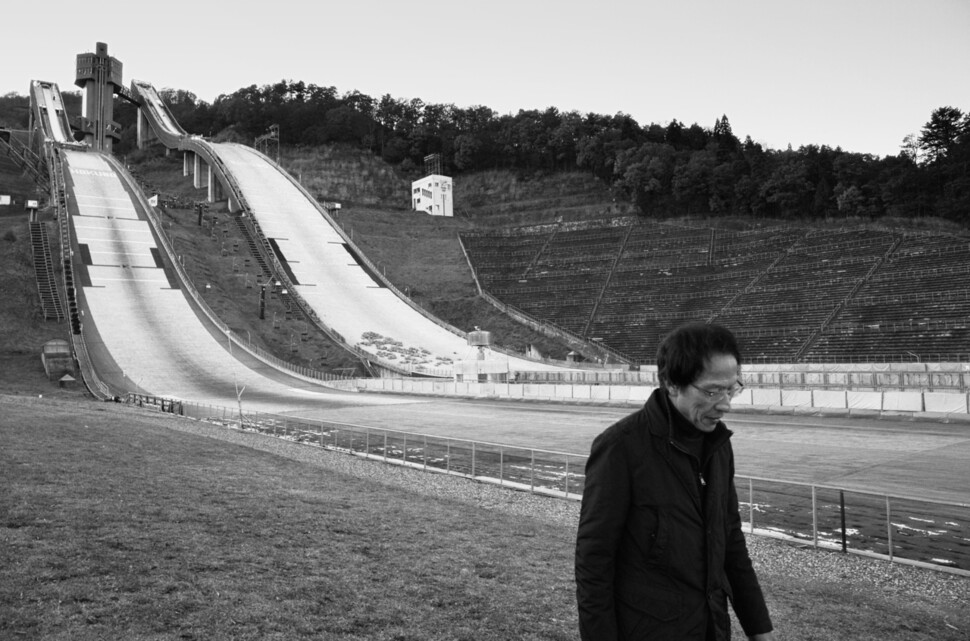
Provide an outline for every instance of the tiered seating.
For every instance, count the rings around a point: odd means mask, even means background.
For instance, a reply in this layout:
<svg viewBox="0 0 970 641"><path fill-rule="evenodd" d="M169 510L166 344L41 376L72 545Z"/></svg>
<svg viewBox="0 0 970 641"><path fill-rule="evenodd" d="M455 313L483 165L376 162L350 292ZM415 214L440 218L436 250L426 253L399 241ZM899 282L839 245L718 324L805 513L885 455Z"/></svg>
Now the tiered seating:
<svg viewBox="0 0 970 641"><path fill-rule="evenodd" d="M909 326L901 325L882 325L875 327L844 325L834 326L824 333L805 355L805 359L833 362L871 361L876 362L922 361L965 361L970 359L970 327L967 323L951 325L941 323Z"/></svg>
<svg viewBox="0 0 970 641"><path fill-rule="evenodd" d="M740 295L716 319L750 334L745 352L763 359L791 360L847 297L860 285L877 262L892 247L893 239L890 234L840 230L805 234L794 243L787 254L762 275L755 285Z"/></svg>
<svg viewBox="0 0 970 641"><path fill-rule="evenodd" d="M743 325L735 329L740 348L746 362L787 362L792 358L811 336L814 330L810 328L799 328L766 330L757 328L747 329Z"/></svg>
<svg viewBox="0 0 970 641"><path fill-rule="evenodd" d="M966 359L970 348L970 243L963 239L937 235L922 235L905 237L890 257L856 293L806 354L806 358L822 360L936 360Z"/></svg>
<svg viewBox="0 0 970 641"><path fill-rule="evenodd" d="M929 234L900 237L888 232L854 228L827 231L789 226L743 231L679 227L648 221L634 221L632 228L613 226L520 234L514 239L494 236L478 245L492 244L505 252L507 269L500 277L495 255L480 269L475 256L485 253L481 248L468 251L481 279L486 274L496 297L537 317L600 340L605 344L642 362L652 362L661 336L686 320L715 320L735 329L748 361L839 360L905 360L909 351L922 357L970 350L970 241L964 238ZM515 255L515 247L532 253L528 259ZM630 232L620 254L622 237Z"/></svg>
<svg viewBox="0 0 970 641"><path fill-rule="evenodd" d="M475 266L479 281L485 289L505 302L537 318L578 333L583 331L609 275L628 227L576 225L555 227L522 228L509 235L503 234L462 236L466 251Z"/></svg>
<svg viewBox="0 0 970 641"><path fill-rule="evenodd" d="M475 266L476 272L483 287L489 288L507 281L518 280L532 263L553 232L552 228L548 228L544 231L534 231L530 233L494 234L462 234L462 241L469 258Z"/></svg>
<svg viewBox="0 0 970 641"><path fill-rule="evenodd" d="M651 318L647 317L631 318L621 322L601 321L598 316L592 323L589 334L589 338L600 340L605 344L622 354L637 358L641 362L652 362L655 358L661 338L682 323L684 319L664 318Z"/></svg>

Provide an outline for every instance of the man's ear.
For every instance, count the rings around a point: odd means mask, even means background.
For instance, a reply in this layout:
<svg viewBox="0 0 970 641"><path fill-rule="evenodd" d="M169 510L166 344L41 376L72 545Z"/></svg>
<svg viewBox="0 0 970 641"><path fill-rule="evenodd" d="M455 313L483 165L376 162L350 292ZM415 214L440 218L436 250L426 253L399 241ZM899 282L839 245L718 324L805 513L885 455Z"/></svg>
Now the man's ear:
<svg viewBox="0 0 970 641"><path fill-rule="evenodd" d="M668 382L664 386L668 393L671 398L675 398L679 396L683 392L681 388L673 384Z"/></svg>

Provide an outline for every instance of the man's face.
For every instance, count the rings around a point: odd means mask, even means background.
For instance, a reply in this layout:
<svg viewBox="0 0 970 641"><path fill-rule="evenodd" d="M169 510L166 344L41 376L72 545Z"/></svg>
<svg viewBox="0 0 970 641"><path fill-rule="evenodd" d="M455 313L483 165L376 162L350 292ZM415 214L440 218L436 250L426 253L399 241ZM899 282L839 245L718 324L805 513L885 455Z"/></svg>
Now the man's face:
<svg viewBox="0 0 970 641"><path fill-rule="evenodd" d="M669 394L673 404L680 413L702 432L709 433L713 431L717 423L731 408L731 397L728 391L737 387L739 375L738 364L733 356L726 354L715 354L705 362L704 369L693 384L682 387L668 385Z"/></svg>

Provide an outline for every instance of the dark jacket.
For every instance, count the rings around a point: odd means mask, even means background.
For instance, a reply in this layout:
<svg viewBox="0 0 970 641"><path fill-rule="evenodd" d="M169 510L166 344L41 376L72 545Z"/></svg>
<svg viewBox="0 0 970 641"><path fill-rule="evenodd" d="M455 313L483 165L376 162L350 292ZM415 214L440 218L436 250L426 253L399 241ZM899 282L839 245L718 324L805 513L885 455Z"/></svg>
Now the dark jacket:
<svg viewBox="0 0 970 641"><path fill-rule="evenodd" d="M576 546L576 575L580 630L583 641L678 640L706 640L709 621L714 639L727 640L731 633L727 601L729 597L747 635L771 631L772 624L743 536L734 479L734 459L730 439L731 433L721 422L707 438L705 462L698 461L675 437L672 420L685 420L672 405L665 390L657 389L641 409L608 428L594 440L589 457Z"/></svg>

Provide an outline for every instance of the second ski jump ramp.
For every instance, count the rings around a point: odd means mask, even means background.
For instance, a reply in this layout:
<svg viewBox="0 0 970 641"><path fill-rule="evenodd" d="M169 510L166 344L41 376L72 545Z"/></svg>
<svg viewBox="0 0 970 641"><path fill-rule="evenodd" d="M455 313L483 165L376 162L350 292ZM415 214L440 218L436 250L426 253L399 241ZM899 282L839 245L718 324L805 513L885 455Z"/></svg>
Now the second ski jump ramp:
<svg viewBox="0 0 970 641"><path fill-rule="evenodd" d="M245 201L265 234L273 243L295 278L294 285L300 295L318 315L323 323L340 334L347 343L383 359L394 358L420 364L432 369L450 368L455 360L475 359L475 350L469 347L466 337L449 330L416 310L383 283L371 276L355 258L341 235L288 176L265 156L253 148L237 144L223 143L212 145L227 169L232 173ZM501 354L512 370L531 371L563 368Z"/></svg>

